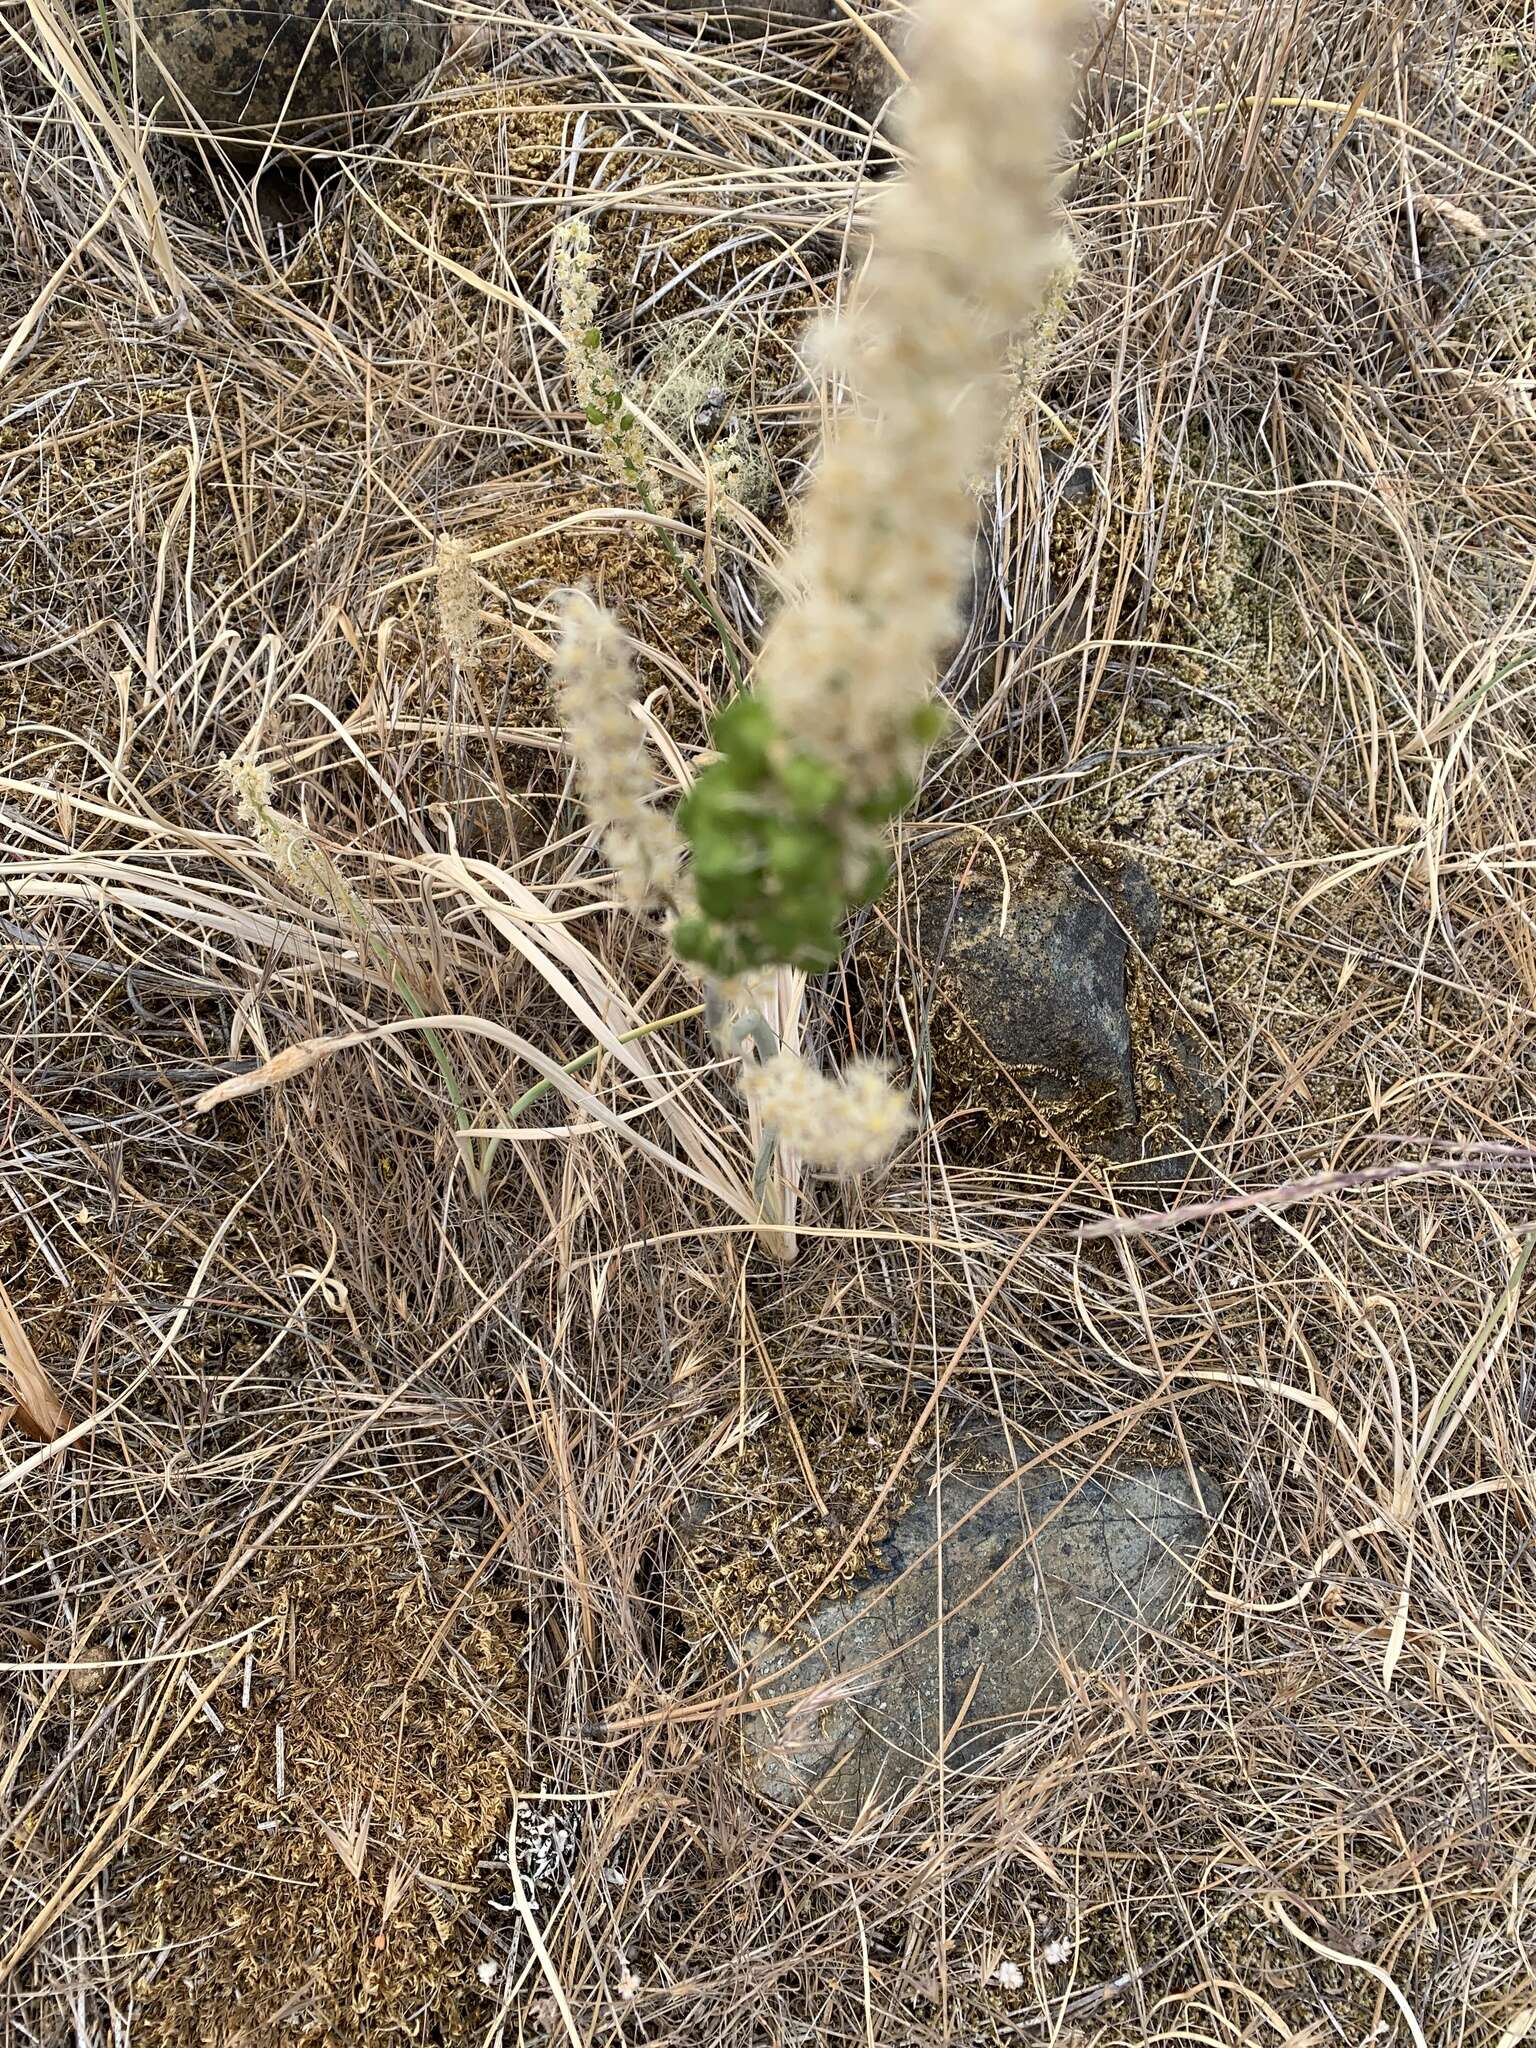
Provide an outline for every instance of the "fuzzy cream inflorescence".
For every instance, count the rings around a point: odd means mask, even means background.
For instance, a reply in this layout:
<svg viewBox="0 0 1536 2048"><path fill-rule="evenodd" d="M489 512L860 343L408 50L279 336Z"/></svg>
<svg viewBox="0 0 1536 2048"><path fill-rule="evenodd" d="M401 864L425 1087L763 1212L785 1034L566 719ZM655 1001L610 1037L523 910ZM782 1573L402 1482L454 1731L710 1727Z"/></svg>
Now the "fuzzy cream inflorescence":
<svg viewBox="0 0 1536 2048"><path fill-rule="evenodd" d="M598 830L624 900L635 908L677 900L682 846L670 818L655 810L656 780L635 709L637 686L629 643L614 617L583 591L575 590L562 594L553 673L563 728L584 803Z"/></svg>
<svg viewBox="0 0 1536 2048"><path fill-rule="evenodd" d="M1009 342L1032 326L1061 252L1051 202L1051 167L1060 143L1068 86L1063 33L1073 10L1055 0L932 0L913 55L915 83L902 121L911 167L883 196L864 291L854 311L829 337L827 352L858 393L859 403L823 456L807 499L788 580L802 595L773 622L756 669L756 688L786 736L843 771L855 796L877 794L914 777L923 748L919 716L932 688L938 658L955 629L975 519L970 481L992 453L1006 398L1001 372Z"/></svg>
<svg viewBox="0 0 1536 2048"><path fill-rule="evenodd" d="M557 226L553 242L553 266L558 297L560 326L572 382L587 421L619 479L650 502L658 497L640 423L630 406L597 324L599 261L587 221L575 217Z"/></svg>
<svg viewBox="0 0 1536 2048"><path fill-rule="evenodd" d="M355 924L364 924L367 918L359 899L302 825L273 806L271 770L247 756L225 759L220 766L237 801L237 814L281 874L312 902L339 913Z"/></svg>
<svg viewBox="0 0 1536 2048"><path fill-rule="evenodd" d="M716 757L697 777L678 821L692 851L693 911L674 928L674 946L716 985L765 966L819 970L837 957L842 916L882 886L886 823L907 804L937 722L930 700L940 653L953 636L970 564L974 477L989 463L1006 413L1009 348L1052 319L1050 281L1064 270L1050 183L1068 92L1065 34L1072 0L929 0L905 127L912 167L882 198L871 260L856 309L829 337L826 353L857 394L849 416L821 456L785 576L795 597L774 619L756 664L752 697L735 699L713 722ZM633 897L677 903L677 838L653 813L617 627L580 609L568 615L560 667L582 681L564 711L589 804ZM911 1111L879 1067L858 1064L837 1081L782 1053L744 1066L740 1082L763 1131L818 1171L854 1175L887 1158L911 1126ZM573 376L587 416L620 473L646 494L644 448L596 326L595 261L586 225L572 221L556 237L555 262Z"/></svg>
<svg viewBox="0 0 1536 2048"><path fill-rule="evenodd" d="M1039 306L1029 330L1010 348L1008 365L1015 389L1004 432L1016 432L1023 428L1029 409L1038 402L1040 383L1055 354L1058 340L1069 309L1069 303L1082 269L1077 245L1064 229L1055 235L1052 255L1040 296Z"/></svg>
<svg viewBox="0 0 1536 2048"><path fill-rule="evenodd" d="M439 625L442 640L458 676L466 678L473 676L476 664L481 622L478 580L470 547L461 539L445 533L437 542L435 560Z"/></svg>
<svg viewBox="0 0 1536 2048"><path fill-rule="evenodd" d="M765 1131L817 1172L850 1177L872 1170L891 1155L914 1124L910 1106L890 1085L884 1069L872 1063L855 1063L839 1080L817 1073L794 1054L781 1053L763 1063L745 1066L740 1080L743 1093L758 1112Z"/></svg>

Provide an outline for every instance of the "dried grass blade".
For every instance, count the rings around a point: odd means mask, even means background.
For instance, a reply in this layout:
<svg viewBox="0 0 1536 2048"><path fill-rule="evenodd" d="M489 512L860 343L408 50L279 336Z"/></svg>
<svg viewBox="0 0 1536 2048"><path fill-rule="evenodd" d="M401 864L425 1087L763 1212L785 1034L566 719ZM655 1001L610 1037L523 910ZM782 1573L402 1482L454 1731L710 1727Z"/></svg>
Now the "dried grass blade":
<svg viewBox="0 0 1536 2048"><path fill-rule="evenodd" d="M6 1380L15 1399L13 1418L25 1433L39 1443L51 1443L70 1427L70 1417L41 1364L4 1285L0 1282L0 1351Z"/></svg>

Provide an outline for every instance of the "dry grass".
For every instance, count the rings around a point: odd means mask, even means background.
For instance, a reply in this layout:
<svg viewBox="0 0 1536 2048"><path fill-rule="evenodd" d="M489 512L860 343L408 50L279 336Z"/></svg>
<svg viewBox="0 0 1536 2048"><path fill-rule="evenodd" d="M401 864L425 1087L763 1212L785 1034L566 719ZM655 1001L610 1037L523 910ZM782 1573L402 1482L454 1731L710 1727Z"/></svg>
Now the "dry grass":
<svg viewBox="0 0 1536 2048"><path fill-rule="evenodd" d="M1536 37L1514 7L1132 0L1089 39L1069 203L1084 261L1051 367L989 490L989 574L952 691L964 713L908 837L977 846L1011 823L1131 845L1162 890L1167 936L1138 982L1202 1040L1228 1101L1182 1221L1088 1238L1127 1206L1102 1166L988 1152L972 1101L928 1119L888 1176L806 1201L792 1265L755 1247L751 1149L697 1025L626 1036L694 1002L654 936L612 912L561 766L541 674L549 591L588 574L626 611L682 779L728 679L716 636L573 415L552 327L549 231L571 205L600 208L609 342L639 377L719 362L775 492L733 512L675 434L670 518L744 644L770 602L783 515L820 418L798 372L798 333L857 263L877 145L841 101L847 23L728 44L686 11L508 0L471 61L366 148L252 174L134 120L95 11L0 0L0 664L6 1036L5 1370L38 1370L1 1442L0 1961L8 2042L784 2042L1510 2047L1536 2031L1536 1371L1532 1362L1536 428ZM1232 1488L1189 1627L1032 1725L1007 1769L832 1839L743 1790L730 1626L838 1584L967 1419L1000 1409L1024 1429L1199 1460ZM872 1037L931 1095L932 1013L909 949L879 981L853 970L804 996L805 1037L835 1058ZM219 760L255 752L346 888L317 901L239 826ZM473 674L439 645L430 565L443 531L475 549L484 612ZM283 1084L196 1115L195 1097L311 1039L349 1042ZM603 1054L506 1131L510 1103L597 1043ZM500 1135L483 1200L467 1177L464 1124Z"/></svg>

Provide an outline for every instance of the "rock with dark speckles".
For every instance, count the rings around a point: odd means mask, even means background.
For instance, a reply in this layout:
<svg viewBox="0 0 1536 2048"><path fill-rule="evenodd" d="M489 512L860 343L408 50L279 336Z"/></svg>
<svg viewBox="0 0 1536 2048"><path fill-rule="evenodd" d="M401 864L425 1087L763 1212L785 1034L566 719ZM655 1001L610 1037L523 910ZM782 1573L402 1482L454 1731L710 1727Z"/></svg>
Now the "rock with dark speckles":
<svg viewBox="0 0 1536 2048"><path fill-rule="evenodd" d="M1201 1041L1163 987L1153 957L1163 923L1157 895L1142 865L1113 845L1067 851L1032 834L1003 832L985 850L970 846L943 854L915 879L915 943L930 979L934 1101L938 1115L984 1110L993 1140L1105 1162L1121 1180L1159 1199L1203 1171L1204 1150L1222 1110L1223 1089Z"/></svg>
<svg viewBox="0 0 1536 2048"><path fill-rule="evenodd" d="M1221 1502L1216 1482L1144 1464L1099 1470L1057 1456L1025 1471L998 1434L964 1448L940 1492L919 1497L884 1544L881 1570L870 1585L817 1611L795 1642L751 1637L742 1657L757 1699L805 1695L802 1705L761 1706L743 1721L748 1775L762 1795L838 1826L938 1778L938 1758L949 1772L971 1774L989 1767L1032 1710L1061 1701L1078 1671L1132 1666L1151 1633L1173 1625L1193 1585L1191 1566Z"/></svg>
<svg viewBox="0 0 1536 2048"><path fill-rule="evenodd" d="M165 75L146 54L140 65L140 99L160 103L160 118L173 124L180 114L168 79L215 134L261 143L276 134L286 142L344 129L349 116L402 101L426 78L443 55L447 14L418 0L223 0L139 0L135 17Z"/></svg>
<svg viewBox="0 0 1536 2048"><path fill-rule="evenodd" d="M1145 872L1133 861L1086 855L1074 858L1047 847L1024 853L1012 866L1006 895L990 861L972 860L958 877L938 876L924 888L919 905L919 940L925 960L952 979L965 1015L994 1060L1025 1078L1030 1096L1045 1108L1093 1106L1095 1120L1111 1131L1135 1126L1137 1112L1126 969L1131 948L1150 952L1160 928L1160 906Z"/></svg>

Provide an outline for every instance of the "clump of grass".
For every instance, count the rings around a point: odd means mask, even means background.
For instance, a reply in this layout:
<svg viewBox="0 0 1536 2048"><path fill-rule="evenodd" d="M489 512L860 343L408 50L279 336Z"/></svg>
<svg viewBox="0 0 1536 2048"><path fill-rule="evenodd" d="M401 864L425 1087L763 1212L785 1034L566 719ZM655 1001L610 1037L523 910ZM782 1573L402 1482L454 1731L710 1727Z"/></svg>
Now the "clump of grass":
<svg viewBox="0 0 1536 2048"><path fill-rule="evenodd" d="M702 316L740 336L751 415L793 486L829 402L791 376L807 311L850 293L873 245L866 139L836 89L853 33L841 12L728 40L714 19L545 0L486 22L481 76L443 79L397 126L282 178L194 153L125 113L94 12L12 9L0 48L0 357L0 991L5 1028L4 1285L71 1426L47 1444L0 1424L6 1751L0 1774L0 2013L17 2042L199 2043L229 2031L665 2041L679 2048L1019 2039L1101 2048L1411 2039L1457 2048L1531 2041L1533 1200L1532 366L1520 284L1536 221L1524 141L1536 48L1518 9L1402 11L1322 0L1184 10L1135 0L1087 36L1065 183L1082 269L1038 393L980 476L992 584L879 919L886 950L753 991L774 1036L833 1071L878 1046L909 1071L924 1141L799 1213L794 1264L764 1258L753 1130L661 935L608 903L544 685L552 592L585 579L623 611L666 805L687 786L729 674L705 616L572 401L543 262L556 218L601 206L614 360L646 363ZM1196 1462L1227 1487L1190 1622L1019 1730L1004 1770L967 1782L937 1758L909 1801L840 1836L759 1802L742 1779L738 1642L856 1586L901 1502L943 1479L978 1424L1096 1462ZM998 841L1027 818L1035 834L1120 842L1155 879L1165 938L1136 965L1226 1082L1227 1109L1167 1227L1150 1233L1091 1157L999 1162L933 1107L937 1043L917 967L905 849ZM445 1078L376 958L227 819L207 769L258 732L319 845L397 942L473 1104L544 1090L507 1131L486 1200L467 1190ZM742 524L716 553L682 501L661 514L741 648L760 644L785 537ZM475 689L444 690L430 535L473 535L483 614ZM245 1073L251 1047L349 1047L199 1118L184 1103ZM1020 1084L990 1071L962 1111L976 1127Z"/></svg>
<svg viewBox="0 0 1536 2048"><path fill-rule="evenodd" d="M225 761L224 771L237 800L238 813L280 874L306 897L338 915L356 937L363 955L379 966L413 1017L424 1020L428 1011L413 984L411 967L389 925L367 905L303 826L280 811L273 802L271 771L248 754ZM457 1069L441 1032L427 1025L422 1032L446 1087L461 1134L466 1168L472 1185L483 1194L494 1157L494 1141L477 1144L472 1135L476 1123ZM310 1048L299 1047L293 1059L268 1063L260 1078L266 1083L286 1079L311 1063ZM449 583L452 596L462 600L467 556L456 562L450 556ZM455 626L462 636L468 632L462 609ZM459 652L467 656L473 644L461 637ZM223 1099L215 1089L208 1100Z"/></svg>

